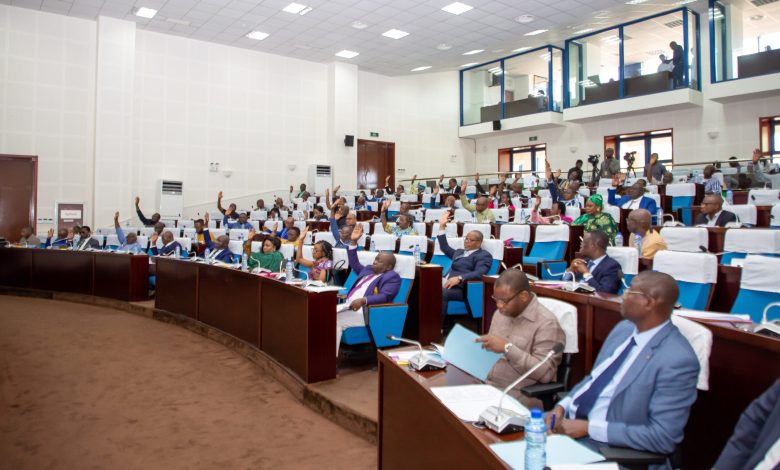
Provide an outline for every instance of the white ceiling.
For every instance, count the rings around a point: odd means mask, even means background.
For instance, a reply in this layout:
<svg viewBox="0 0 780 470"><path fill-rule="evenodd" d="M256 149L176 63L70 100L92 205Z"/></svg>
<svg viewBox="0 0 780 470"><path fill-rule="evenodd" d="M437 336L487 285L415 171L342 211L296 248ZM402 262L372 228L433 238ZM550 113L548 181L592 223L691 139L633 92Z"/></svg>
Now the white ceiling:
<svg viewBox="0 0 780 470"><path fill-rule="evenodd" d="M0 3L95 20L99 15L135 21L140 29L176 35L318 62L343 61L357 64L360 69L391 76L409 74L411 69L422 66L432 66L427 72L455 70L465 63L484 62L511 54L512 49L550 43L562 46L564 39L585 28L601 29L621 22L677 7L673 0L626 5L624 0L560 0L553 2L541 0L461 0L475 8L458 16L440 10L453 0L295 0L314 9L304 16L282 12L290 0L1 0ZM135 8L143 6L159 10L155 18L148 20L134 15ZM394 28L409 32L408 36L398 40L383 37L381 33ZM335 58L334 54L344 48L361 53L351 60ZM246 33L254 30L270 33L269 37L262 41L245 38ZM534 15L535 21L522 25L513 19L524 14ZM706 0L700 0L686 6L706 12ZM547 33L529 37L523 34L539 29L550 29ZM369 26L359 31L350 25L356 20ZM486 49L482 54L463 56L464 51ZM452 48L443 52L435 47L443 42ZM187 26L169 20L190 22Z"/></svg>

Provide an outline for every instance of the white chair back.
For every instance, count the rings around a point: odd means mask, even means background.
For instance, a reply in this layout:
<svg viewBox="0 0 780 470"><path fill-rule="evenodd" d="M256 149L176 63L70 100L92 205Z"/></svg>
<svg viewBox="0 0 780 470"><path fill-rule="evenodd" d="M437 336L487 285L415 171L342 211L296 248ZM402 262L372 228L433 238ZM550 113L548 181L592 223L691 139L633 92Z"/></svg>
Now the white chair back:
<svg viewBox="0 0 780 470"><path fill-rule="evenodd" d="M120 244L118 237L116 234L107 234L109 235L105 235L106 239L106 245L109 246L119 246Z"/></svg>
<svg viewBox="0 0 780 470"><path fill-rule="evenodd" d="M409 194L402 194L400 198L400 202L417 202L418 198L416 194L415 195Z"/></svg>
<svg viewBox="0 0 780 470"><path fill-rule="evenodd" d="M371 241L377 251L395 251L397 238L393 235L384 233L379 233L375 232L371 237Z"/></svg>
<svg viewBox="0 0 780 470"><path fill-rule="evenodd" d="M780 231L773 229L754 229L730 229L726 231L724 241L724 252L751 253L780 254Z"/></svg>
<svg viewBox="0 0 780 470"><path fill-rule="evenodd" d="M474 218L473 214L469 211L465 209L456 209L454 216L454 222L472 222Z"/></svg>
<svg viewBox="0 0 780 470"><path fill-rule="evenodd" d="M770 217L770 227L780 227L780 203L778 203L773 205L771 210Z"/></svg>
<svg viewBox="0 0 780 470"><path fill-rule="evenodd" d="M757 209L756 205L750 204L746 204L742 205L724 205L724 210L730 211L736 215L739 222L743 224L756 225L757 223Z"/></svg>
<svg viewBox="0 0 780 470"><path fill-rule="evenodd" d="M395 254L396 263L394 269L394 271L403 279L414 279L415 277L416 265L414 257L409 255L401 255Z"/></svg>
<svg viewBox="0 0 780 470"><path fill-rule="evenodd" d="M672 323L676 326L682 335L687 339L695 353L700 364L700 370L697 383L697 389L705 391L709 389L708 381L709 377L709 359L712 346L712 332L706 327L696 322L673 313L671 319Z"/></svg>
<svg viewBox="0 0 780 470"><path fill-rule="evenodd" d="M427 209L425 213L424 221L427 222L437 222L445 210L441 209Z"/></svg>
<svg viewBox="0 0 780 470"><path fill-rule="evenodd" d="M182 250L190 251L192 248L192 239L191 239L187 237L176 237L174 241L178 242L181 247Z"/></svg>
<svg viewBox="0 0 780 470"><path fill-rule="evenodd" d="M447 243L453 250L462 249L464 248L463 238L449 237L448 235L447 239ZM438 239L436 239L434 246L434 254L437 255L444 255L444 254L440 247Z"/></svg>
<svg viewBox="0 0 780 470"><path fill-rule="evenodd" d="M230 229L229 231L229 235L231 240L246 240L248 237L248 232L250 232L246 229Z"/></svg>
<svg viewBox="0 0 780 470"><path fill-rule="evenodd" d="M313 243L316 243L320 241L328 241L331 245L336 246L336 239L330 231L321 231L314 234Z"/></svg>
<svg viewBox="0 0 780 470"><path fill-rule="evenodd" d="M565 215L575 220L580 217L581 213L581 209L579 207L571 206L566 206L565 213Z"/></svg>
<svg viewBox="0 0 780 470"><path fill-rule="evenodd" d="M760 291L776 293L780 293L780 282L778 282L778 272L780 272L780 257L774 257L755 255L748 255L745 259L742 270L740 285L740 289Z"/></svg>
<svg viewBox="0 0 780 470"><path fill-rule="evenodd" d="M777 204L780 200L780 190L774 189L751 189L748 194L748 203L758 205L772 205Z"/></svg>
<svg viewBox="0 0 780 470"><path fill-rule="evenodd" d="M423 235L403 235L400 240L400 251L408 251L413 252L415 246L419 245L421 253L427 253L428 239Z"/></svg>
<svg viewBox="0 0 780 470"><path fill-rule="evenodd" d="M190 219L184 219L180 221L178 225L179 227L184 229L194 227L194 221Z"/></svg>
<svg viewBox="0 0 780 470"><path fill-rule="evenodd" d="M467 233L472 231L476 231L481 232L486 240L490 239L492 236L492 228L491 224L483 223L465 223L463 226L463 231L462 231L464 238Z"/></svg>
<svg viewBox="0 0 780 470"><path fill-rule="evenodd" d="M235 255L241 255L243 252L243 245L242 241L236 240L231 240L228 245L228 247L229 251Z"/></svg>
<svg viewBox="0 0 780 470"><path fill-rule="evenodd" d="M183 236L189 238L193 240L193 243L197 243L197 233L195 229L193 228L185 228L181 231L183 232Z"/></svg>
<svg viewBox="0 0 780 470"><path fill-rule="evenodd" d="M146 236L149 237L154 233L154 228L152 227L142 227L144 228L140 228L139 231L140 235Z"/></svg>
<svg viewBox="0 0 780 470"><path fill-rule="evenodd" d="M491 239L484 239L482 243L481 248L490 253L494 260L502 261L504 252L504 245L501 240Z"/></svg>
<svg viewBox="0 0 780 470"><path fill-rule="evenodd" d="M608 205L606 205L603 210L603 212L610 214L615 222L615 223L619 223L621 219L621 216L620 207L616 206Z"/></svg>
<svg viewBox="0 0 780 470"><path fill-rule="evenodd" d="M666 185L666 196L695 196L695 183L674 183Z"/></svg>
<svg viewBox="0 0 780 470"><path fill-rule="evenodd" d="M578 345L577 322L577 308L573 305L569 303L555 299L543 297L537 297L540 303L555 315L565 335L564 353L569 353L573 354L579 352Z"/></svg>
<svg viewBox="0 0 780 470"><path fill-rule="evenodd" d="M216 240L219 236L226 235L227 233L226 229L209 229L209 233L213 240Z"/></svg>
<svg viewBox="0 0 780 470"><path fill-rule="evenodd" d="M295 257L295 246L296 245L292 244L287 243L289 244L282 244L279 249L280 253L283 255L284 259L294 259Z"/></svg>
<svg viewBox="0 0 780 470"><path fill-rule="evenodd" d="M535 242L540 242L569 241L570 229L568 225L539 225L536 227Z"/></svg>
<svg viewBox="0 0 780 470"><path fill-rule="evenodd" d="M267 219L268 218L266 210L253 210L250 214L250 220L257 221L262 221Z"/></svg>
<svg viewBox="0 0 780 470"><path fill-rule="evenodd" d="M653 270L668 274L676 279L674 280L701 284L706 283L714 284L717 280L717 271L718 261L715 255L708 253L700 253L678 252L664 250L656 253L653 262Z"/></svg>
<svg viewBox="0 0 780 470"><path fill-rule="evenodd" d="M456 223L448 223L445 228L445 233L449 239L450 237L454 238L458 237L458 227ZM437 237L441 233L438 224L434 224L432 228L432 237Z"/></svg>
<svg viewBox="0 0 780 470"><path fill-rule="evenodd" d="M416 231L418 235L422 236L426 235L427 227L427 225L423 222L416 222L412 224L415 231Z"/></svg>
<svg viewBox="0 0 780 470"><path fill-rule="evenodd" d="M647 185L646 188L648 192L649 193L654 194L658 194L658 186L656 185Z"/></svg>
<svg viewBox="0 0 780 470"><path fill-rule="evenodd" d="M399 212L400 210L400 201L392 201L389 206L388 209L388 211L393 212Z"/></svg>
<svg viewBox="0 0 780 470"><path fill-rule="evenodd" d="M263 243L262 241L252 241L251 244L251 252L256 253L261 252Z"/></svg>
<svg viewBox="0 0 780 470"><path fill-rule="evenodd" d="M503 223L509 222L509 209L507 208L497 208L495 209L491 209L495 217L496 222L505 222Z"/></svg>
<svg viewBox="0 0 780 470"><path fill-rule="evenodd" d="M500 226L499 235L500 240L504 241L510 239L517 242L527 244L530 240L530 234L531 230L529 225L513 224L504 224Z"/></svg>
<svg viewBox="0 0 780 470"><path fill-rule="evenodd" d="M682 252L692 252L697 253L702 251L700 247L708 247L708 232L706 228L698 227L662 227L660 233L666 242L668 250Z"/></svg>
<svg viewBox="0 0 780 470"><path fill-rule="evenodd" d="M607 255L620 263L623 274L634 275L638 274L638 264L639 254L637 249L632 247L617 247L609 246L607 249Z"/></svg>
<svg viewBox="0 0 780 470"><path fill-rule="evenodd" d="M140 234L137 238L138 244L145 250L148 246L149 242L149 237L141 235Z"/></svg>

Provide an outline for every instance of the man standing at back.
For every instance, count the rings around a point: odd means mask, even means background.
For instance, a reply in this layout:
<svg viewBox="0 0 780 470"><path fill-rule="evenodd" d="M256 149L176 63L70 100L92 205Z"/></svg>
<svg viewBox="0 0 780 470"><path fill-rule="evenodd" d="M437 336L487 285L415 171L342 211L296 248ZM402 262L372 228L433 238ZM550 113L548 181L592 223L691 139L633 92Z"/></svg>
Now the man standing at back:
<svg viewBox="0 0 780 470"><path fill-rule="evenodd" d="M634 278L629 289L624 292L621 313L625 320L616 325L605 340L591 372L558 404L546 418L549 428L553 415L556 420L552 432L583 440L584 444L596 450L605 445L671 455L682 440L690 409L697 396L696 388L700 366L692 347L670 319L680 291L674 279L666 273L643 271Z"/></svg>
<svg viewBox="0 0 780 470"><path fill-rule="evenodd" d="M482 249L483 234L478 231L469 232L464 238L464 249L453 249L448 245L445 230L450 216L450 212L444 212L439 221L440 233L438 237L439 246L443 253L452 260L451 267L444 276L442 298L442 317L445 336L454 325L452 321L448 321L447 309L449 301L461 301L466 299L465 293L466 282L472 280L480 280L483 275L487 274L492 264L492 257L490 253Z"/></svg>
<svg viewBox="0 0 780 470"><path fill-rule="evenodd" d="M672 74L673 74L673 80L675 88L683 86L684 63L684 57L683 59L684 52L683 47L679 45L673 40L669 45L673 52L672 63L674 67Z"/></svg>
<svg viewBox="0 0 780 470"><path fill-rule="evenodd" d="M611 178L616 175L620 174L620 163L614 156L614 149L608 147L605 151L605 159L602 163L599 175L602 178Z"/></svg>

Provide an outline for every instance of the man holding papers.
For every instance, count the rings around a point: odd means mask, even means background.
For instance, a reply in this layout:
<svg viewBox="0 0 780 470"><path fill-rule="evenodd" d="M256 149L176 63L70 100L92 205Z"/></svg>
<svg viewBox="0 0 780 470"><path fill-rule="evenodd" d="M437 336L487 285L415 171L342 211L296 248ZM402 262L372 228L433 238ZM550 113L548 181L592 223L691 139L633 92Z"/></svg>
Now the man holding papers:
<svg viewBox="0 0 780 470"><path fill-rule="evenodd" d="M504 388L541 361L556 343L565 343L565 335L554 314L541 304L530 290L529 282L525 274L519 270L511 269L504 272L495 282L493 299L498 309L493 317L488 334L475 339L486 349L503 354L490 371L487 378L488 383ZM528 408L543 408L540 400L522 395L520 391L523 387L539 383L547 383L555 379L558 366L561 360L561 355L556 355L514 388L510 394L522 402Z"/></svg>
<svg viewBox="0 0 780 470"><path fill-rule="evenodd" d="M700 366L692 347L670 319L679 292L675 279L661 272L643 271L634 278L629 289L624 292L621 313L625 320L616 325L605 340L592 370L553 410L547 417L548 428L553 416L556 420L551 432L565 434L596 450L600 447L606 445L664 454L671 454L682 440L690 409L697 396L696 389Z"/></svg>

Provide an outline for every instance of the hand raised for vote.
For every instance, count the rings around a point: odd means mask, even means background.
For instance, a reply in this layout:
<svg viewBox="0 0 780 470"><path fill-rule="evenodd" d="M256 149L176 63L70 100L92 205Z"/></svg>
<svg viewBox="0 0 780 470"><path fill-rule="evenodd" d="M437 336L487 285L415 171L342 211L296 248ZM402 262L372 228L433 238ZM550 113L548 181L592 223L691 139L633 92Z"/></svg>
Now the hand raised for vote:
<svg viewBox="0 0 780 470"><path fill-rule="evenodd" d="M277 220L274 224L273 228L273 232L275 233L278 232L279 227L279 223Z"/></svg>
<svg viewBox="0 0 780 470"><path fill-rule="evenodd" d="M562 172L561 169L557 169L557 170L554 175L556 180L559 178L560 178Z"/></svg>
<svg viewBox="0 0 780 470"><path fill-rule="evenodd" d="M493 186L489 191L489 195L492 197L494 197L497 191L497 186Z"/></svg>
<svg viewBox="0 0 780 470"><path fill-rule="evenodd" d="M150 237L149 240L152 244L156 243L159 237L159 235L155 232L153 232Z"/></svg>
<svg viewBox="0 0 780 470"><path fill-rule="evenodd" d="M51 228L48 230L47 237L50 239L54 236L54 232L53 228Z"/></svg>
<svg viewBox="0 0 780 470"><path fill-rule="evenodd" d="M233 209L229 207L225 210L225 215L228 216L232 214L233 213Z"/></svg>
<svg viewBox="0 0 780 470"><path fill-rule="evenodd" d="M252 229L249 229L247 237L250 242L253 239L256 234L256 230L254 228L250 228Z"/></svg>
<svg viewBox="0 0 780 470"><path fill-rule="evenodd" d="M290 185L290 191L288 192L292 193L294 190L294 189L293 185Z"/></svg>
<svg viewBox="0 0 780 470"><path fill-rule="evenodd" d="M479 180L479 173L475 173L474 178L474 179L477 183Z"/></svg>
<svg viewBox="0 0 780 470"><path fill-rule="evenodd" d="M392 202L392 201L388 199L383 202L381 210L383 212L388 210Z"/></svg>
<svg viewBox="0 0 780 470"><path fill-rule="evenodd" d="M135 205L136 207L139 206L140 201L140 197L136 196L135 199Z"/></svg>
<svg viewBox="0 0 780 470"><path fill-rule="evenodd" d="M482 344L482 348L490 351L500 353L504 353L507 342L503 339L499 337L494 335L489 334L478 337L474 341Z"/></svg>
<svg viewBox="0 0 780 470"><path fill-rule="evenodd" d="M340 189L340 185L338 185L334 188L333 192L334 196L338 193Z"/></svg>
<svg viewBox="0 0 780 470"><path fill-rule="evenodd" d="M468 186L467 185L467 181L464 179L461 184L461 195L465 195Z"/></svg>
<svg viewBox="0 0 780 470"><path fill-rule="evenodd" d="M222 199L223 197L223 193L224 192L220 191L218 193L218 199Z"/></svg>
<svg viewBox="0 0 780 470"><path fill-rule="evenodd" d="M367 304L367 300L364 298L359 298L361 299L357 299L350 303L350 307L349 308L354 311L360 310L363 306Z"/></svg>
<svg viewBox="0 0 780 470"><path fill-rule="evenodd" d="M439 181L440 184L442 182L444 178L444 174L440 174L442 175L440 176L438 181Z"/></svg>
<svg viewBox="0 0 780 470"><path fill-rule="evenodd" d="M440 188L437 184L433 190L433 195L438 195L440 190Z"/></svg>
<svg viewBox="0 0 780 470"><path fill-rule="evenodd" d="M207 227L210 219L209 213L207 211L204 216L204 222Z"/></svg>
<svg viewBox="0 0 780 470"><path fill-rule="evenodd" d="M306 226L300 234L297 243L299 246L303 245L309 230L308 226Z"/></svg>
<svg viewBox="0 0 780 470"><path fill-rule="evenodd" d="M386 187L389 183L391 176L389 175L387 175L385 179L385 185Z"/></svg>
<svg viewBox="0 0 780 470"><path fill-rule="evenodd" d="M357 223L352 231L350 238L352 242L357 243L363 234L363 225L359 223L358 224Z"/></svg>
<svg viewBox="0 0 780 470"><path fill-rule="evenodd" d="M116 213L115 211L114 220L115 222L118 221L120 214L118 211Z"/></svg>
<svg viewBox="0 0 780 470"><path fill-rule="evenodd" d="M446 212L443 212L439 219L439 226L440 230L445 230L446 226L450 219L450 215L449 211L444 211Z"/></svg>
<svg viewBox="0 0 780 470"><path fill-rule="evenodd" d="M538 211L538 209L541 204L541 197L537 195L535 198L535 202L532 210L534 211Z"/></svg>

